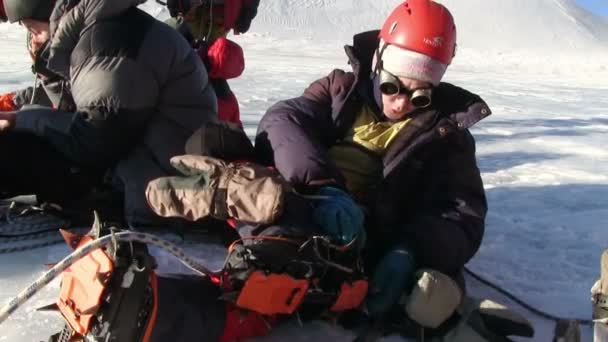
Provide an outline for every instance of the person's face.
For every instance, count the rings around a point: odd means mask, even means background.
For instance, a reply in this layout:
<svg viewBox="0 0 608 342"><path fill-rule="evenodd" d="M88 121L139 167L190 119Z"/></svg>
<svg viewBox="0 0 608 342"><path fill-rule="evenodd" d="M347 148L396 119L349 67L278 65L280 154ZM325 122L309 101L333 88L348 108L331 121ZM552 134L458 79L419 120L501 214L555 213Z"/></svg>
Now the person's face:
<svg viewBox="0 0 608 342"><path fill-rule="evenodd" d="M28 30L31 36L31 48L30 52L33 56L39 48L45 43L49 40L50 36L49 24L50 23L31 19L25 19L20 22Z"/></svg>
<svg viewBox="0 0 608 342"><path fill-rule="evenodd" d="M430 83L404 77L397 77L400 83L399 87L403 87L410 91L403 92L403 91L393 95L389 95L382 93L383 112L388 119L395 120L403 119L406 115L418 108L411 102L411 94L414 89L427 89L433 87Z"/></svg>

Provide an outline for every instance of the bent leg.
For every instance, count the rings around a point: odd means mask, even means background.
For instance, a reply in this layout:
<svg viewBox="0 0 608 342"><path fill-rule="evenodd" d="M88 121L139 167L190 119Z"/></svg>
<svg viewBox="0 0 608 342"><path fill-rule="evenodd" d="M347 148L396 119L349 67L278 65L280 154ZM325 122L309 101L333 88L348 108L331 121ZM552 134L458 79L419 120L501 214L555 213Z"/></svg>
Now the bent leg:
<svg viewBox="0 0 608 342"><path fill-rule="evenodd" d="M101 178L101 172L80 168L66 158L50 144L34 134L23 132L9 132L0 134L0 172L0 194L8 196L36 194L41 199L57 203L63 203L75 197L79 197L90 190L91 186Z"/></svg>
<svg viewBox="0 0 608 342"><path fill-rule="evenodd" d="M225 316L225 303L219 299L221 292L218 286L207 279L199 276L177 275L172 277L158 277L158 312L151 338L151 342L170 341L219 341L223 331Z"/></svg>

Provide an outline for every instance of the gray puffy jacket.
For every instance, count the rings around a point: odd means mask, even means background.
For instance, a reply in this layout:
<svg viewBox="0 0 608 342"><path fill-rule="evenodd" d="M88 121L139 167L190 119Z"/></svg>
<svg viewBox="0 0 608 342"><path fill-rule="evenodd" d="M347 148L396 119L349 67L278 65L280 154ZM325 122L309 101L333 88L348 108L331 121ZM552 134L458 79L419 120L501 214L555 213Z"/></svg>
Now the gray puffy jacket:
<svg viewBox="0 0 608 342"><path fill-rule="evenodd" d="M46 139L78 165L111 169L113 179L125 194L125 214L130 223L146 223L157 219L145 202L144 190L149 180L176 173L169 163L171 156L183 154L185 141L202 123L217 119L217 103L202 62L181 35L168 26L135 7L145 0L81 0L71 8L59 3L51 18L51 48L48 67L69 81L76 112L69 112L40 108L24 108L17 115L16 129L30 131Z"/></svg>

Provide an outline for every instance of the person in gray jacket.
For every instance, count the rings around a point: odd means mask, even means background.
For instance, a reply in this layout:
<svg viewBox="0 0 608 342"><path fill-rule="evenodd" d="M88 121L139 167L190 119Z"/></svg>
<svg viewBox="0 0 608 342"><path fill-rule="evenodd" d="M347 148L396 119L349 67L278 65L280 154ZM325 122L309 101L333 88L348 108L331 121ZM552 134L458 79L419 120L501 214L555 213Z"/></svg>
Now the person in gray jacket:
<svg viewBox="0 0 608 342"><path fill-rule="evenodd" d="M49 38L48 57L44 67L64 81L59 96L50 97L54 108L27 105L15 112L0 112L0 153L5 161L0 164L0 193L11 194L35 193L46 201L62 204L89 192L97 185L109 180L114 189L124 193L124 215L128 223L138 225L156 223L158 219L147 206L144 194L145 187L150 180L175 173L168 160L173 156L183 154L185 142L199 126L217 118L217 103L202 62L180 34L137 8L145 0L58 0L48 22L41 20L39 10L53 0L4 0L3 7L8 21L22 23L33 36L47 34Z"/></svg>

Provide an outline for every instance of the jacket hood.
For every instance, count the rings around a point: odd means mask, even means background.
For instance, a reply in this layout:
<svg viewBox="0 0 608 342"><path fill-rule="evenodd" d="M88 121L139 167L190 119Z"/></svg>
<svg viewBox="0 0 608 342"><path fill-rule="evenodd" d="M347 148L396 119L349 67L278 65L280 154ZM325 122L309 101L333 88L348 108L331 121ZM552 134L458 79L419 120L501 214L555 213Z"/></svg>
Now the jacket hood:
<svg viewBox="0 0 608 342"><path fill-rule="evenodd" d="M373 56L379 44L379 30L375 30L371 31L368 31L357 34L353 37L353 46L347 45L344 48L350 64L353 68L353 72L358 76L365 75L369 75L372 71L372 64Z"/></svg>
<svg viewBox="0 0 608 342"><path fill-rule="evenodd" d="M82 33L97 21L112 17L120 14L130 8L145 2L147 0L60 0L56 5L50 19L51 24L50 29L51 37L50 54L48 63L48 67L65 78L69 80L70 72L69 68L71 54L79 40Z"/></svg>

